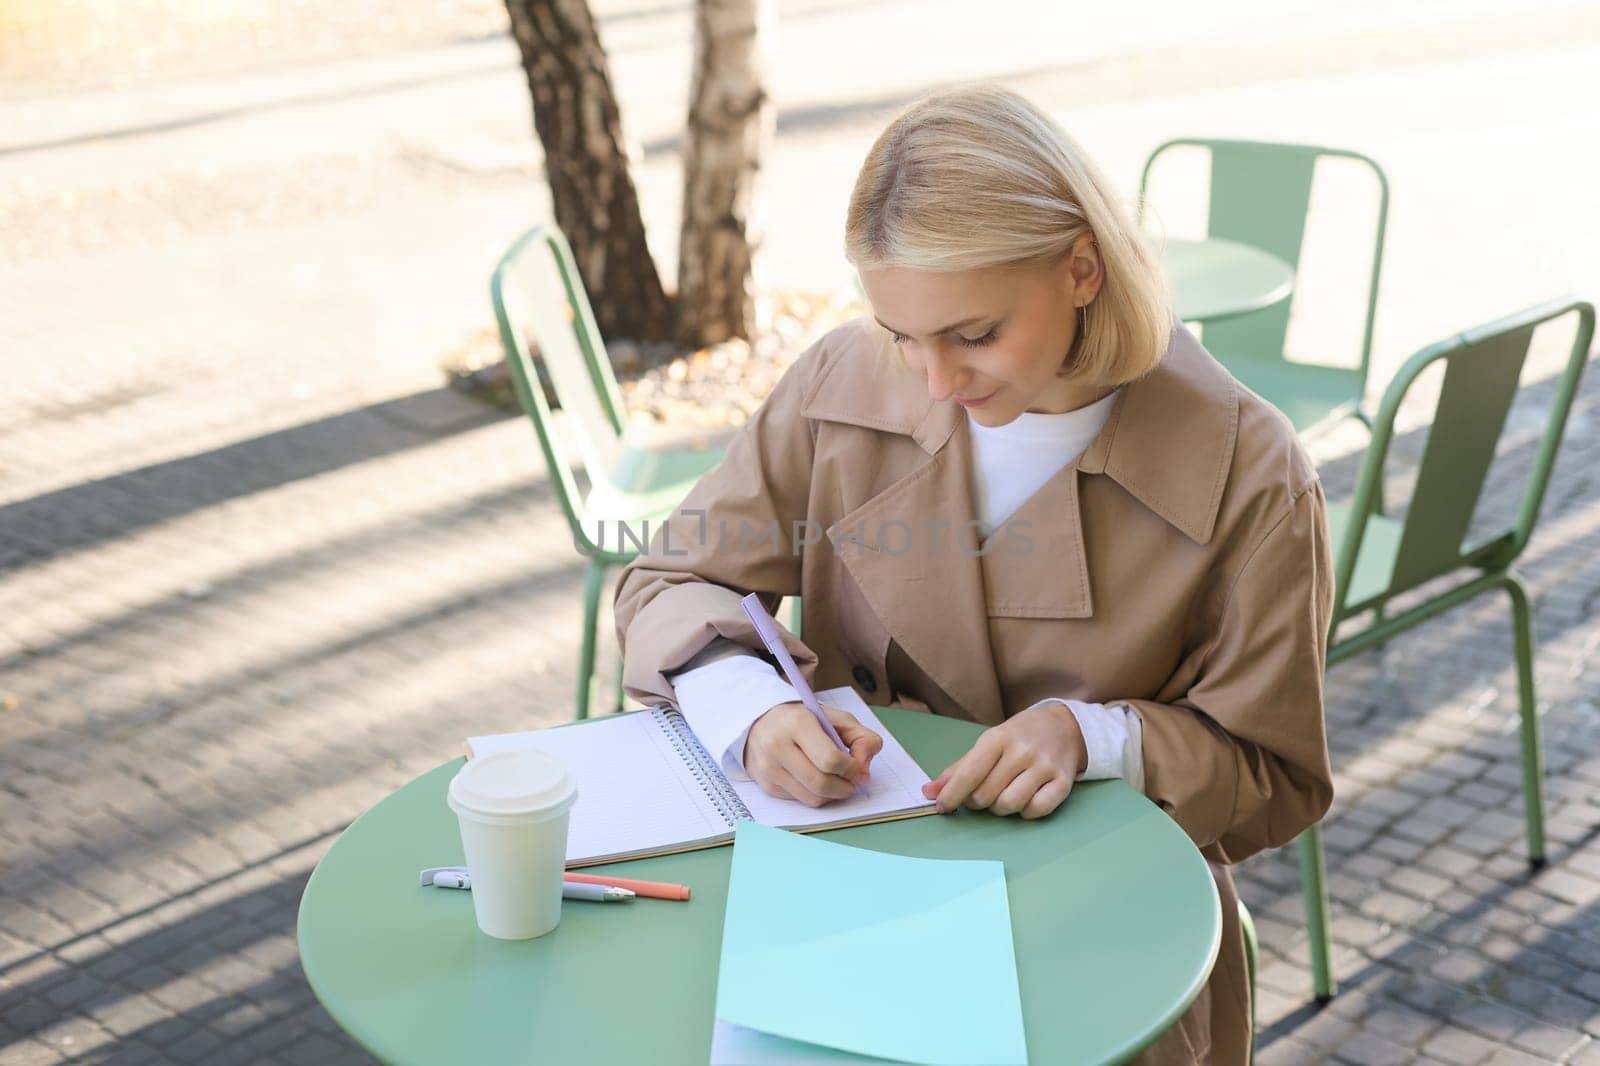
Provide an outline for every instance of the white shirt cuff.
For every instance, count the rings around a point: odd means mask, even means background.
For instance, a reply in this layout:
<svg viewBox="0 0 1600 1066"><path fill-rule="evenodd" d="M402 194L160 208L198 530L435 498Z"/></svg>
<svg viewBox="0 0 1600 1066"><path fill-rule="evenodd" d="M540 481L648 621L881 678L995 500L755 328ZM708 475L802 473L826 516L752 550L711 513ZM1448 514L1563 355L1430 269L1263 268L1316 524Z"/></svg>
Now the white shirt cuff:
<svg viewBox="0 0 1600 1066"><path fill-rule="evenodd" d="M741 654L730 654L703 665L694 666L670 678L681 710L692 731L730 779L742 781L751 780L744 767L742 757L749 731L756 720L772 708L786 702L800 702L800 695L769 663L747 650Z"/></svg>
<svg viewBox="0 0 1600 1066"><path fill-rule="evenodd" d="M1139 791L1143 792L1144 778L1142 751L1142 720L1132 707L1122 704L1109 705L1073 700L1050 698L1035 704L1057 704L1067 707L1077 720L1084 738L1087 756L1087 768L1078 776L1078 780L1123 779Z"/></svg>

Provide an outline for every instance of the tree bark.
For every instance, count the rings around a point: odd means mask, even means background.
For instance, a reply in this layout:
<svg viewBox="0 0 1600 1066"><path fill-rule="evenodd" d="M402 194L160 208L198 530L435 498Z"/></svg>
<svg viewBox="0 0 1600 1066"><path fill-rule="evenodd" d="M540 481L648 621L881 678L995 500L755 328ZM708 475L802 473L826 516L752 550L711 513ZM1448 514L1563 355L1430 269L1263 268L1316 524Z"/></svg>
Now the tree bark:
<svg viewBox="0 0 1600 1066"><path fill-rule="evenodd" d="M698 347L735 337L750 338L754 328L757 260L763 234L758 183L762 160L774 137L775 113L766 82L776 24L776 0L696 0L694 65L684 143L684 188L677 299L679 341Z"/></svg>
<svg viewBox="0 0 1600 1066"><path fill-rule="evenodd" d="M673 311L648 248L636 190L629 171L618 108L605 56L586 0L505 0L532 98L535 130L542 144L556 222L569 240L601 334L609 339L660 340L673 336Z"/></svg>

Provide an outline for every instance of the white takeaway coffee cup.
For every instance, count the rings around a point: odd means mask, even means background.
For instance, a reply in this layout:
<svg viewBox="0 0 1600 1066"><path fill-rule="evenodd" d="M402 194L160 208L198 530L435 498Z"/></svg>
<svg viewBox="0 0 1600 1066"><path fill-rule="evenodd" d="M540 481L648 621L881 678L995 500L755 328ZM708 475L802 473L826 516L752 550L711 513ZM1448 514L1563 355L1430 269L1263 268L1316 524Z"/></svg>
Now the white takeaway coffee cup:
<svg viewBox="0 0 1600 1066"><path fill-rule="evenodd" d="M471 886L472 901L479 929L491 937L514 940L539 937L553 930L560 920L569 813L577 797L576 784L564 764L557 757L540 751L520 750L491 753L468 761L449 783L448 804L457 815Z"/></svg>

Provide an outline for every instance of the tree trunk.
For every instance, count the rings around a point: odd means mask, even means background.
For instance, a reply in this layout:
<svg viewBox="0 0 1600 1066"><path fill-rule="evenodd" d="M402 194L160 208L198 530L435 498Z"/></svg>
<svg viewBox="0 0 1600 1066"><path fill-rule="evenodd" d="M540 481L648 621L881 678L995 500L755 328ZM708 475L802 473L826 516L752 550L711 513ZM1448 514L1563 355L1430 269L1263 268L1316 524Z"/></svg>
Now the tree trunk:
<svg viewBox="0 0 1600 1066"><path fill-rule="evenodd" d="M535 129L543 147L555 218L571 245L601 333L608 339L662 340L672 337L673 311L648 248L636 190L631 178L608 63L586 0L505 0L532 97Z"/></svg>
<svg viewBox="0 0 1600 1066"><path fill-rule="evenodd" d="M679 340L697 346L752 335L755 312L755 260L763 237L757 185L762 159L774 136L775 112L765 81L776 27L775 0L696 0L695 57L684 143L684 188L677 299Z"/></svg>

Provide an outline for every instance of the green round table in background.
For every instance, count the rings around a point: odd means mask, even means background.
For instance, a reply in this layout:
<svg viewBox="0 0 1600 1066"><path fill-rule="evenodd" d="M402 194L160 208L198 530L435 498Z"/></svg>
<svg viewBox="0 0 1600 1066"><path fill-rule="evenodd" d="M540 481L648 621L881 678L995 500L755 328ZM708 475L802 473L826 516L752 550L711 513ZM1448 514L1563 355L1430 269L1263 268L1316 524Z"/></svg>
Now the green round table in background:
<svg viewBox="0 0 1600 1066"><path fill-rule="evenodd" d="M1266 308L1286 299L1293 290L1294 271L1283 259L1254 246L1217 237L1198 240L1170 239L1156 242L1162 250L1162 264L1170 282L1176 317L1185 322L1214 322Z"/></svg>
<svg viewBox="0 0 1600 1066"><path fill-rule="evenodd" d="M418 869L464 862L455 817L446 807L445 790L461 759L427 772L381 801L344 831L313 871L301 901L297 934L302 963L313 990L336 1021L359 1043L385 1061L423 1064L704 1064L708 1061L731 846L628 862L587 871L690 885L689 902L641 899L629 904L565 903L562 925L542 939L506 943L477 932L469 893L419 887ZM1220 943L1221 915L1215 885L1199 852L1167 815L1122 781L1081 783L1057 812L1037 822L964 811L829 832L828 839L855 846L928 858L1004 860L1030 1062L1042 1065L1118 1061L1142 1048L1186 1010L1209 975ZM882 722L932 776L964 753L981 731L974 724L913 712L878 708ZM951 958L949 972L926 975L930 996L960 995L960 958ZM872 960L840 959L842 966L872 966Z"/></svg>

